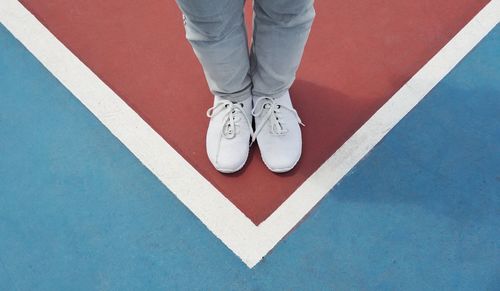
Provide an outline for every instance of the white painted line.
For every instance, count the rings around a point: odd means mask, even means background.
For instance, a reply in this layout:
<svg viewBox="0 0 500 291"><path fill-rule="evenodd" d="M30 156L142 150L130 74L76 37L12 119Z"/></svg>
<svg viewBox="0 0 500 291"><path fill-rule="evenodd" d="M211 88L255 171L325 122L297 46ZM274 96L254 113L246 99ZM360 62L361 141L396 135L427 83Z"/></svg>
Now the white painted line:
<svg viewBox="0 0 500 291"><path fill-rule="evenodd" d="M348 172L441 80L450 72L453 68L500 20L500 0L493 0L468 24L383 106L335 153L284 202L267 220L256 226L200 174L115 93L53 35L25 8L17 0L0 0L0 22L65 86L154 174L220 239L251 268L257 264L329 191Z"/></svg>

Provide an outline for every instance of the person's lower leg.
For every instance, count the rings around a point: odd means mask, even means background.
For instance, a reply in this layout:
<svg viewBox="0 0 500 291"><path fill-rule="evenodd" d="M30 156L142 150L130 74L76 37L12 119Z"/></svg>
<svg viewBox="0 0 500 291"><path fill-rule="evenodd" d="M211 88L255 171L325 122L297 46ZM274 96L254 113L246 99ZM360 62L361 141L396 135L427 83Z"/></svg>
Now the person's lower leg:
<svg viewBox="0 0 500 291"><path fill-rule="evenodd" d="M257 96L278 97L282 95L289 89L295 78L296 72L299 66L315 14L313 4L313 0L254 0L254 27L251 57L251 71L253 86L253 95Z"/></svg>
<svg viewBox="0 0 500 291"><path fill-rule="evenodd" d="M207 82L212 93L222 98L234 101L241 101L251 96L251 79L249 75L249 62L247 40L243 14L243 0L213 0L209 1L203 0L176 0L184 16L186 36L203 68Z"/></svg>

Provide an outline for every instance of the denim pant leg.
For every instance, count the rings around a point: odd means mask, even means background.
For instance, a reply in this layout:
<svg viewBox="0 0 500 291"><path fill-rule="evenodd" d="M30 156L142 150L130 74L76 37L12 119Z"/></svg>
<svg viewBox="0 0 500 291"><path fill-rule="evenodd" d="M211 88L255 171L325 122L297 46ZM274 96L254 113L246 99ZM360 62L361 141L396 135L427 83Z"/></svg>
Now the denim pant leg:
<svg viewBox="0 0 500 291"><path fill-rule="evenodd" d="M253 95L258 97L262 96L277 97L281 96L285 91L289 89L294 80L312 24L315 15L315 11L313 5L314 0L254 0L254 24L253 43L251 53L251 72L253 84Z"/></svg>
<svg viewBox="0 0 500 291"><path fill-rule="evenodd" d="M249 73L250 68L246 29L245 30L243 11L244 0L176 0L183 14L186 36L203 68L209 87L213 94L234 101L241 101L251 96L251 79Z"/></svg>

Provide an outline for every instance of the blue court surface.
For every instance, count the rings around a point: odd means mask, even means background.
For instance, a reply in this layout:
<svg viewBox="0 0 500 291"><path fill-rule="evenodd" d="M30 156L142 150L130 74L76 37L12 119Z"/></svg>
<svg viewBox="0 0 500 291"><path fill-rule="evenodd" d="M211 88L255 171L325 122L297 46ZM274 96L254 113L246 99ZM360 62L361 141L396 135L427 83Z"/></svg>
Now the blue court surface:
<svg viewBox="0 0 500 291"><path fill-rule="evenodd" d="M256 266L251 270L229 250L62 85L1 25L0 34L0 290L356 290L500 290L500 57L500 25L495 29L336 186L303 221Z"/></svg>

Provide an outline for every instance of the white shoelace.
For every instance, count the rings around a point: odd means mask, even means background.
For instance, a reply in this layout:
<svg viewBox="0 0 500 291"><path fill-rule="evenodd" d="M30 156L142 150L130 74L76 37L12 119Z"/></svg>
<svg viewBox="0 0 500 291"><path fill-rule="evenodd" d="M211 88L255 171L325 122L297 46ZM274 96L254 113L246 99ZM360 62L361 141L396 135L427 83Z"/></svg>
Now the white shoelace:
<svg viewBox="0 0 500 291"><path fill-rule="evenodd" d="M242 115L247 123L250 131L252 131L252 124L251 122L243 110L243 103L234 103L228 100L224 100L218 102L212 107L208 109L206 115L210 118L219 114L225 111L224 121L222 131L222 136L228 139L231 139L235 137L237 133L239 133L238 129L241 118L240 116ZM253 140L253 134L251 134L252 138Z"/></svg>
<svg viewBox="0 0 500 291"><path fill-rule="evenodd" d="M302 122L295 109L291 108L287 106L276 103L274 99L269 97L259 97L255 103L252 112L252 116L258 117L264 114L263 118L264 122L255 130L253 137L252 142L256 139L258 135L266 125L269 121L270 129L270 133L277 135L285 135L289 130L283 125L287 122L282 121L281 109L285 109L291 112L296 116L297 122L303 126L305 126Z"/></svg>

